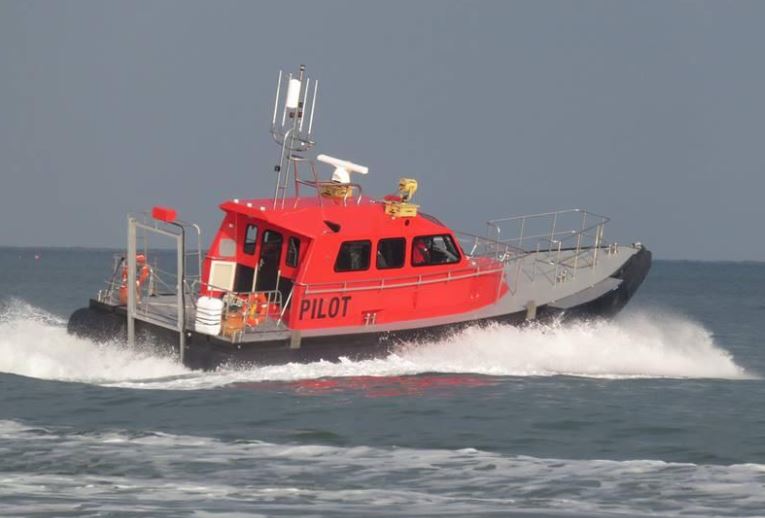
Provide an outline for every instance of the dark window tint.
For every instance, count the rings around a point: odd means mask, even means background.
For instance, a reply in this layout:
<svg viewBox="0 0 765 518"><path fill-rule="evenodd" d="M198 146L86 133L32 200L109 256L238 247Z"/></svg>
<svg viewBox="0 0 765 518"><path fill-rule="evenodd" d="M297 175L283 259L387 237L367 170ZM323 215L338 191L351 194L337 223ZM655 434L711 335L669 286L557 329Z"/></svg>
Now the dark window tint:
<svg viewBox="0 0 765 518"><path fill-rule="evenodd" d="M376 266L379 269L386 269L399 268L403 267L405 260L406 239L402 238L390 238L388 239L381 239L378 243L377 249Z"/></svg>
<svg viewBox="0 0 765 518"><path fill-rule="evenodd" d="M267 291L275 289L277 285L278 274L281 258L283 238L280 233L270 230L265 230L262 239L258 273L256 281L256 291Z"/></svg>
<svg viewBox="0 0 765 518"><path fill-rule="evenodd" d="M297 237L290 237L288 243L288 248L287 252L286 261L287 266L293 267L297 266L299 261L300 241Z"/></svg>
<svg viewBox="0 0 765 518"><path fill-rule="evenodd" d="M273 247L276 246L280 246L282 242L282 235L278 232L271 230L265 230L263 237L263 243L264 247L269 246Z"/></svg>
<svg viewBox="0 0 765 518"><path fill-rule="evenodd" d="M250 255L254 254L256 246L258 231L257 226L251 224L246 227L243 249L243 252Z"/></svg>
<svg viewBox="0 0 765 518"><path fill-rule="evenodd" d="M260 255L261 257L261 262L270 258L276 258L275 262L277 267L281 255L281 251L283 240L282 234L271 230L266 230L263 235L261 246L262 247Z"/></svg>
<svg viewBox="0 0 765 518"><path fill-rule="evenodd" d="M254 269L244 265L238 264L236 270L235 282L233 290L236 292L251 292L253 287Z"/></svg>
<svg viewBox="0 0 765 518"><path fill-rule="evenodd" d="M342 244L335 263L335 272L368 270L370 262L371 241L349 241Z"/></svg>
<svg viewBox="0 0 765 518"><path fill-rule="evenodd" d="M435 265L455 263L459 261L460 255L450 235L435 235L433 236L421 236L414 239L412 245L412 266L418 266Z"/></svg>

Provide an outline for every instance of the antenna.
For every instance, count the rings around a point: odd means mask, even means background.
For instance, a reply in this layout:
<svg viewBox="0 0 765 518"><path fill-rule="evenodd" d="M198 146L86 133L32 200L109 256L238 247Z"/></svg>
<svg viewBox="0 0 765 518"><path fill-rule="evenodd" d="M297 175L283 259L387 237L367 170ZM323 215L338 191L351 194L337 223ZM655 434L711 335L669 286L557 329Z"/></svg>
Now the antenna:
<svg viewBox="0 0 765 518"><path fill-rule="evenodd" d="M282 148L280 162L275 168L277 178L274 199L274 209L281 195L283 205L290 176L289 165L296 158L303 158L295 154L304 152L312 148L316 144L312 137L313 124L318 86L318 81L314 80L311 86L311 80L305 73L305 65L300 65L299 71L296 75L279 72L271 129L271 133L274 139ZM277 116L281 105L281 118ZM305 125L306 114L310 114Z"/></svg>
<svg viewBox="0 0 765 518"><path fill-rule="evenodd" d="M305 65L300 65L298 74L279 72L271 128L271 132L276 142L280 145L286 145L290 151L305 151L316 145L312 138L313 117L315 112L316 96L318 88L318 81L312 81L305 73ZM281 108L281 117L278 117Z"/></svg>

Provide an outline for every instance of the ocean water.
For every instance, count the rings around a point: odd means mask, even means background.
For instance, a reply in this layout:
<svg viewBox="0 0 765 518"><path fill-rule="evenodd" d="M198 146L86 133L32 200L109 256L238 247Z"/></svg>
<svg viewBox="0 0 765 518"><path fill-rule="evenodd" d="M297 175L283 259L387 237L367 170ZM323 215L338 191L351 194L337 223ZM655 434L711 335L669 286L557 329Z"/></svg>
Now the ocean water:
<svg viewBox="0 0 765 518"><path fill-rule="evenodd" d="M100 345L66 335L67 314L84 303L109 275L112 251L0 248L0 516L480 516L765 516L765 263L657 262L637 297L616 320L522 329L499 326L471 329L438 342L409 344L386 358L368 361L260 367L204 373L189 371L170 359L129 351L120 343Z"/></svg>

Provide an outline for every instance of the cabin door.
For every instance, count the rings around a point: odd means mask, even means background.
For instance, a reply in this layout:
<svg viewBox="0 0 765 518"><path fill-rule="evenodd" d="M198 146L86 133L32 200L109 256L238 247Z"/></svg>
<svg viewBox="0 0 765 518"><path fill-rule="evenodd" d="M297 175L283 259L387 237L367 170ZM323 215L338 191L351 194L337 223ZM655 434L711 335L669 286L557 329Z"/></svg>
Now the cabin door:
<svg viewBox="0 0 765 518"><path fill-rule="evenodd" d="M261 251L256 283L255 288L256 291L268 291L276 289L280 262L281 258L283 238L281 234L272 230L266 230L263 234L261 246Z"/></svg>

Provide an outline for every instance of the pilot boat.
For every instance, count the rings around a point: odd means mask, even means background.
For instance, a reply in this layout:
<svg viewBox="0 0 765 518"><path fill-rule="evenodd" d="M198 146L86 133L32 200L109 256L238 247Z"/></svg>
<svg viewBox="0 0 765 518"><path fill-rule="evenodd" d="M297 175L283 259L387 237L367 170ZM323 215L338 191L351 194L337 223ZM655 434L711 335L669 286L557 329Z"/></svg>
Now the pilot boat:
<svg viewBox="0 0 765 518"><path fill-rule="evenodd" d="M619 244L605 240L607 218L579 208L490 220L483 236L456 232L413 202L419 184L414 178L399 178L397 191L381 198L366 196L356 178L368 174L368 168L344 159L314 153L313 126L318 87L301 66L296 74L279 73L271 129L280 150L279 164L274 167L274 196L264 199L232 199L219 205L225 216L204 254L199 227L178 218L175 209L155 206L149 213L127 216L127 252L116 257L106 287L69 318L68 332L97 340L126 340L131 347L149 346L169 352L190 368L209 369L232 364L265 364L363 358L385 355L403 343L414 344L466 328L494 323L521 325L525 323L612 316L622 309L640 286L651 266L651 254L641 243Z"/></svg>

